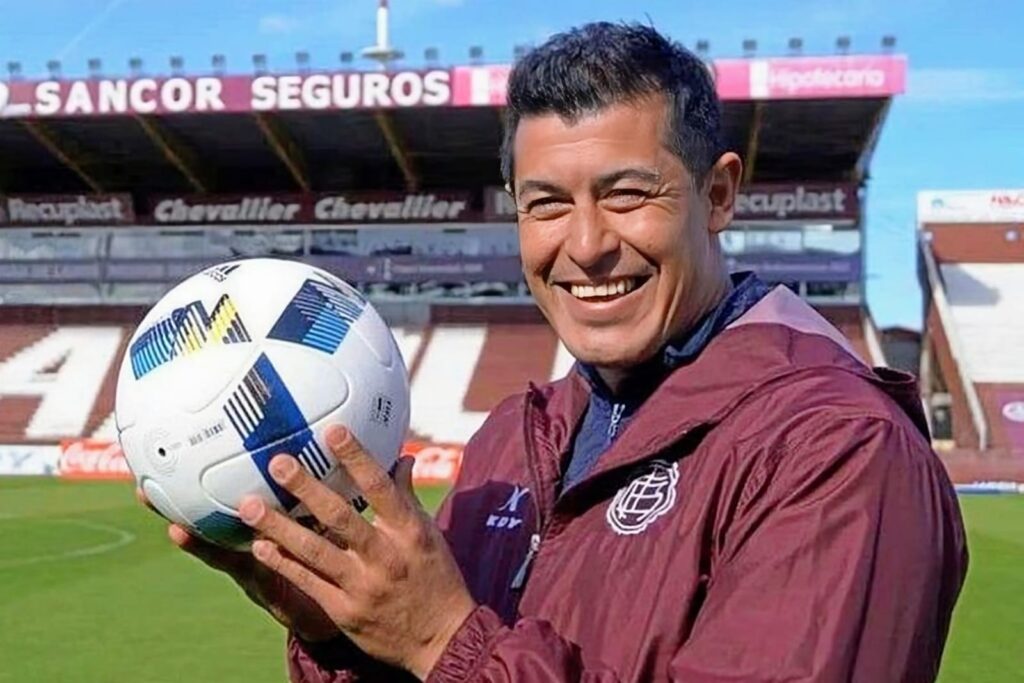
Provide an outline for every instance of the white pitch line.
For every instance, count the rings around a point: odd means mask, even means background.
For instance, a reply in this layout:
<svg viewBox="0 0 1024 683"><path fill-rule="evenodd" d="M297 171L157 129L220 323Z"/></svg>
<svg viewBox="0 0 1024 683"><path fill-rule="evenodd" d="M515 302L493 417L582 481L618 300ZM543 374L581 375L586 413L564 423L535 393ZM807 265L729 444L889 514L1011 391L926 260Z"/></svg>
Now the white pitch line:
<svg viewBox="0 0 1024 683"><path fill-rule="evenodd" d="M116 536L116 540L109 542L63 552L15 559L0 562L0 569L5 569L49 562L57 562L98 555L113 551L132 543L137 539L135 534L113 526L73 519L51 519L47 521L69 524L96 531L108 533ZM17 515L4 514L0 513L0 519L16 519Z"/></svg>

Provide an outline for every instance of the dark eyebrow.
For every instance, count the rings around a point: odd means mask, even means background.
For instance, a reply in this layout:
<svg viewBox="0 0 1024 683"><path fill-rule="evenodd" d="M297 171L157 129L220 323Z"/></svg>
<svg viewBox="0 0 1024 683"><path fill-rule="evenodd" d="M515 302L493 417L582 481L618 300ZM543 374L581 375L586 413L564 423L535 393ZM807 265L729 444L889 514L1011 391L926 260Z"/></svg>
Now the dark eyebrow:
<svg viewBox="0 0 1024 683"><path fill-rule="evenodd" d="M662 182L662 175L657 169L637 168L625 168L601 176L596 179L592 185L592 187L596 194L600 194L613 186L621 180L630 179L637 180L651 184L656 184Z"/></svg>
<svg viewBox="0 0 1024 683"><path fill-rule="evenodd" d="M556 195L562 195L567 194L565 190L556 184L548 181L538 180L525 180L517 184L517 199L521 199L523 195L531 191L544 192Z"/></svg>

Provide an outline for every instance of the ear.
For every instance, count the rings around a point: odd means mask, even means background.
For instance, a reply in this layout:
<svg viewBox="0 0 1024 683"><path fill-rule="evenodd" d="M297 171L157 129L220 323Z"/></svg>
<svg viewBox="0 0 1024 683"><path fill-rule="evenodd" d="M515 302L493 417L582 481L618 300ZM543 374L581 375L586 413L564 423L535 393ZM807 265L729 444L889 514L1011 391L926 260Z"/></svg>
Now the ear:
<svg viewBox="0 0 1024 683"><path fill-rule="evenodd" d="M739 156L732 152L727 152L721 156L710 170L706 181L711 210L708 228L711 233L717 234L726 229L733 219L736 200L743 172L743 163Z"/></svg>

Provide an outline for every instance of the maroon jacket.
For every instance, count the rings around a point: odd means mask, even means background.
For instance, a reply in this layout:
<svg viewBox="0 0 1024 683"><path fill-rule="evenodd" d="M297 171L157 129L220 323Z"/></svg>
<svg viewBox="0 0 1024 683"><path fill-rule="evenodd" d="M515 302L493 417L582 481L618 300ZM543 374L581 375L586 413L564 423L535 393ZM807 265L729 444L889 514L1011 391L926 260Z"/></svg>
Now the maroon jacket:
<svg viewBox="0 0 1024 683"><path fill-rule="evenodd" d="M695 361L673 372L650 397L584 480L556 499L557 484L579 420L588 403L588 386L577 374L502 402L466 447L463 470L438 517L479 608L466 621L431 674L429 681L647 681L740 682L793 681L921 682L934 680L967 560L964 532L953 488L929 444L915 384L909 377L864 366L835 329L787 289L779 287L716 337ZM291 639L288 660L293 683L397 680L401 674L378 667L343 642L314 649Z"/></svg>

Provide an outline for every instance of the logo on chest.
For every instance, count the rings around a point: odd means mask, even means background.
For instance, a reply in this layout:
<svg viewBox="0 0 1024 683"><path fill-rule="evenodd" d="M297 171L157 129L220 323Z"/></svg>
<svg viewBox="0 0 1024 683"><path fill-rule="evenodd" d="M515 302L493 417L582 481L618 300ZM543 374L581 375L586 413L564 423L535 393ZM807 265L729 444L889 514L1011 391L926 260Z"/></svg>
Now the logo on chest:
<svg viewBox="0 0 1024 683"><path fill-rule="evenodd" d="M645 466L627 485L620 489L607 508L606 519L612 530L619 535L634 535L642 533L659 518L671 510L676 501L676 489L679 477L678 463L670 464L661 460L655 460Z"/></svg>
<svg viewBox="0 0 1024 683"><path fill-rule="evenodd" d="M516 485L507 500L496 512L488 516L485 527L493 529L515 529L523 524L522 512L520 508L523 500L529 493L529 488Z"/></svg>

